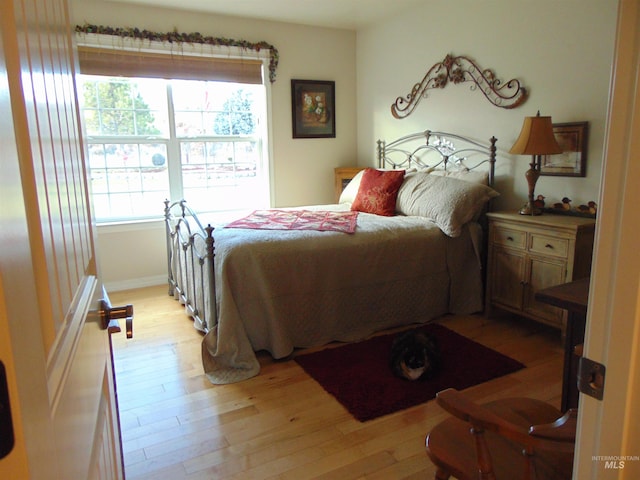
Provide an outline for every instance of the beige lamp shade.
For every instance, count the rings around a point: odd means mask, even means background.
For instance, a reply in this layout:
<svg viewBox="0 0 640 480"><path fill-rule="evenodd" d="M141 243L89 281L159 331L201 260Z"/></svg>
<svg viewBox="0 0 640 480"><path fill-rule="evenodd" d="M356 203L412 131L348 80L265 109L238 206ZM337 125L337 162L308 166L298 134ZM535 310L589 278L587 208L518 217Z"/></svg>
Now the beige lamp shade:
<svg viewBox="0 0 640 480"><path fill-rule="evenodd" d="M545 155L558 154L564 152L557 142L553 133L553 128L552 121L550 116L540 116L539 111L536 117L525 117L521 132L518 138L508 153L523 155Z"/></svg>

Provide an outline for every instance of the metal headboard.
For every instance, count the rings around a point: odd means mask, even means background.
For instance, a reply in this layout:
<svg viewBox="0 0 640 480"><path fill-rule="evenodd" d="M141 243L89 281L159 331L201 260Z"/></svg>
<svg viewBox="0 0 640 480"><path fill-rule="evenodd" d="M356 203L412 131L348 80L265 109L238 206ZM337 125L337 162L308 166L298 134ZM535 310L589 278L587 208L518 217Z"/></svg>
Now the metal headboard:
<svg viewBox="0 0 640 480"><path fill-rule="evenodd" d="M398 169L405 168L453 170L459 171L464 170L470 171L477 170L483 165L487 168L489 186L494 184L496 153L496 138L492 136L487 145L473 139L455 134L427 130L404 136L389 143L383 140L377 140L377 155L379 168L391 168Z"/></svg>

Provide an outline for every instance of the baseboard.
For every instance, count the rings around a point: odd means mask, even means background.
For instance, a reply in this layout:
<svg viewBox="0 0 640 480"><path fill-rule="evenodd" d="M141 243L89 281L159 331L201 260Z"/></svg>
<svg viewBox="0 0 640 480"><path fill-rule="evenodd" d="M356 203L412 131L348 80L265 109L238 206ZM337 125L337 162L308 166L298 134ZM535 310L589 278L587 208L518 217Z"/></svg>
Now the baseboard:
<svg viewBox="0 0 640 480"><path fill-rule="evenodd" d="M166 275L156 275L152 276L144 277L134 279L120 280L122 281L105 282L105 287L108 292L113 292L160 285L168 285Z"/></svg>

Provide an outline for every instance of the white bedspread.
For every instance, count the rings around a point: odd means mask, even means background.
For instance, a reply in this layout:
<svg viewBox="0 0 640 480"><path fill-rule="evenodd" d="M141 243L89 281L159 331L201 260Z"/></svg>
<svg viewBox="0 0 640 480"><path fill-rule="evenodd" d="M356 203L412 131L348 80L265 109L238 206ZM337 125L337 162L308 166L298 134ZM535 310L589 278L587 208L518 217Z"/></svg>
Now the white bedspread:
<svg viewBox="0 0 640 480"><path fill-rule="evenodd" d="M390 327L428 321L447 313L472 313L482 309L482 287L480 265L473 237L479 231L475 228L466 228L459 238L446 237L433 223L419 217L383 217L360 212L356 234L308 231L281 231L215 228L216 299L219 307L218 325L206 333L202 343L202 355L205 372L211 382L218 384L236 382L257 375L260 367L254 351L268 350L274 358L288 357L296 347L318 346L333 341L353 341L365 338L376 331ZM348 205L315 207L315 209L345 209Z"/></svg>

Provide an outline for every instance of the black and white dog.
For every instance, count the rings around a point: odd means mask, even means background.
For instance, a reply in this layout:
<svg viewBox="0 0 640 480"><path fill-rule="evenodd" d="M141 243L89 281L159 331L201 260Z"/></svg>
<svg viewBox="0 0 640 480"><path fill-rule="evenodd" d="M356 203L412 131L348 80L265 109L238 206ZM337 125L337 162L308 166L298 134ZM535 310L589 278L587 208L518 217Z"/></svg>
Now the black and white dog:
<svg viewBox="0 0 640 480"><path fill-rule="evenodd" d="M394 339L392 344L389 364L392 371L396 376L409 380L428 379L437 373L441 366L441 357L439 347L436 339L427 333L416 330L411 330L400 334Z"/></svg>

